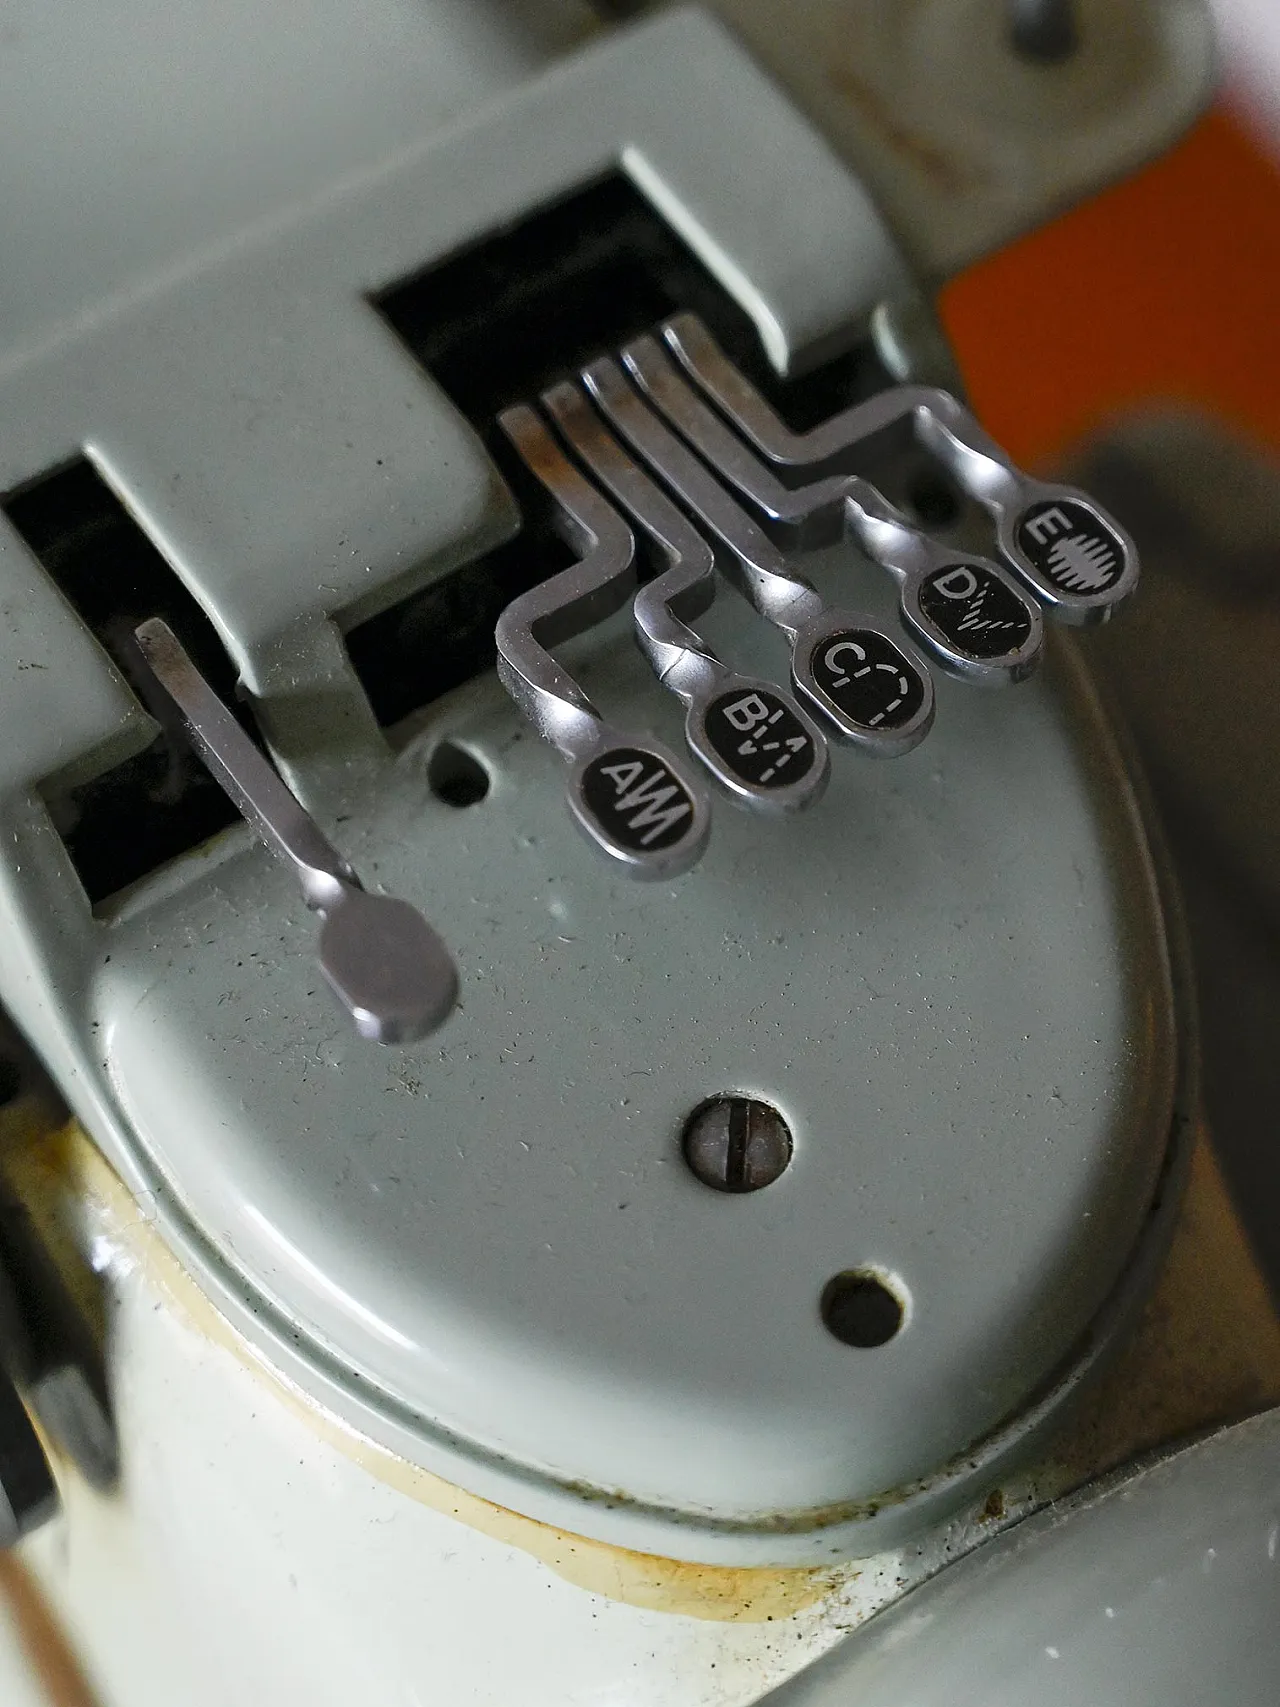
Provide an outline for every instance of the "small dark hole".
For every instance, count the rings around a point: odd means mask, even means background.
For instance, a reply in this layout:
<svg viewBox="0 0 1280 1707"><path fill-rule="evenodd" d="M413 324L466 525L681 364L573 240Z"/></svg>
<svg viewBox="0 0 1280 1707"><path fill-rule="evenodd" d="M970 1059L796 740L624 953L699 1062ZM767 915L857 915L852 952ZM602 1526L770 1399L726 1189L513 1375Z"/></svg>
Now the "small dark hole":
<svg viewBox="0 0 1280 1707"><path fill-rule="evenodd" d="M454 808L469 807L484 799L490 788L490 778L482 764L471 754L453 742L445 740L439 743L432 754L428 765L427 778L429 786L436 797Z"/></svg>
<svg viewBox="0 0 1280 1707"><path fill-rule="evenodd" d="M15 1100L22 1090L23 1075L18 1063L0 1056L0 1107L6 1106Z"/></svg>
<svg viewBox="0 0 1280 1707"><path fill-rule="evenodd" d="M924 525L931 527L945 527L957 522L961 512L960 498L954 488L941 476L932 472L921 472L913 478L907 489L907 498L913 512Z"/></svg>
<svg viewBox="0 0 1280 1707"><path fill-rule="evenodd" d="M897 1334L902 1325L904 1314L902 1303L882 1280L866 1272L849 1271L834 1276L823 1290L820 1307L824 1324L830 1333L844 1344L861 1348L871 1348L885 1344Z"/></svg>
<svg viewBox="0 0 1280 1707"><path fill-rule="evenodd" d="M1070 57L1079 47L1078 0L1007 0L1011 45L1020 56L1033 63L1055 65Z"/></svg>

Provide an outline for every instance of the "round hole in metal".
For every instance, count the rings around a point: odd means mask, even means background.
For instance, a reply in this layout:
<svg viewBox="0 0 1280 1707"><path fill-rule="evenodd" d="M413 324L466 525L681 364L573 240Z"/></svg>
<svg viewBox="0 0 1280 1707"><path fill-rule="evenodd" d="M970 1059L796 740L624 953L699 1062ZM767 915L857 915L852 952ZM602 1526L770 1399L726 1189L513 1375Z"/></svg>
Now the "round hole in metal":
<svg viewBox="0 0 1280 1707"><path fill-rule="evenodd" d="M471 806L484 799L490 788L489 774L477 758L455 742L443 739L433 750L427 766L427 782L433 794L448 805L459 809Z"/></svg>
<svg viewBox="0 0 1280 1707"><path fill-rule="evenodd" d="M886 1344L896 1336L903 1324L905 1312L901 1299L879 1275L866 1270L848 1270L834 1276L823 1289L820 1304L822 1320L828 1331L843 1344L860 1348L873 1348Z"/></svg>

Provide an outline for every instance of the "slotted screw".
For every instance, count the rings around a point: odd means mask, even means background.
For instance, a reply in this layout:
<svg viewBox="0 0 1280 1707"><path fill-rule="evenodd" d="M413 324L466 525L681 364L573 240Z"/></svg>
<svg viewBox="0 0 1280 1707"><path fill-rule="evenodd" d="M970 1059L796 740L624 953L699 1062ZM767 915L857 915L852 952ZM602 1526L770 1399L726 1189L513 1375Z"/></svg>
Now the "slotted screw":
<svg viewBox="0 0 1280 1707"><path fill-rule="evenodd" d="M693 1113L684 1130L683 1152L689 1168L702 1183L716 1190L731 1193L753 1192L774 1182L784 1172L792 1156L792 1139L788 1126L778 1110L766 1102L743 1096L724 1096L704 1104Z"/></svg>

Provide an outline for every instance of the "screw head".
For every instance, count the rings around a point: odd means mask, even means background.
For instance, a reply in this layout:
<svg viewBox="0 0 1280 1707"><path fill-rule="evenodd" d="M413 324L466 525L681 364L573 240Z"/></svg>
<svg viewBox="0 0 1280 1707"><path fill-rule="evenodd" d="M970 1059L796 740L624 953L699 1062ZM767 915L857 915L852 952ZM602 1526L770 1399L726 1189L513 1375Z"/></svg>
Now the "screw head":
<svg viewBox="0 0 1280 1707"><path fill-rule="evenodd" d="M715 1190L732 1193L752 1192L773 1183L785 1170L792 1156L792 1136L780 1112L769 1103L743 1096L721 1096L701 1105L691 1116L684 1129L682 1148L687 1165L700 1181Z"/></svg>

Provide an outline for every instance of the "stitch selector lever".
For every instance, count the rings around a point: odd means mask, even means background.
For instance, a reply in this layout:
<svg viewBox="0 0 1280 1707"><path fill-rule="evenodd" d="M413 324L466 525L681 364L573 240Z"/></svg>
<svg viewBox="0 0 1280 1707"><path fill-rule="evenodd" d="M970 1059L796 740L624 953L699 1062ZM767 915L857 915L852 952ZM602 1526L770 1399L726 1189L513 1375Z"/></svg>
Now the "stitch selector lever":
<svg viewBox="0 0 1280 1707"><path fill-rule="evenodd" d="M775 465L793 470L839 467L858 446L902 428L933 455L995 522L997 548L1011 569L1058 622L1087 626L1105 621L1133 593L1139 578L1138 555L1130 537L1098 503L1077 488L1039 481L1020 470L956 397L938 388L902 386L874 395L802 434L791 431L741 371L726 357L697 316L682 312L662 327L663 342L687 375L755 450ZM635 353L660 388L664 377L647 340ZM792 492L787 520L813 516L816 506ZM725 468L726 477L743 487L736 471ZM763 502L769 482L752 496ZM820 500L823 486L808 488Z"/></svg>
<svg viewBox="0 0 1280 1707"><path fill-rule="evenodd" d="M725 548L728 570L749 602L792 641L792 680L800 696L840 738L880 757L909 751L927 735L934 716L934 689L929 672L868 616L830 607L809 581L789 564L783 553L734 500L705 465L669 429L610 358L601 358L583 369L581 380L604 416ZM853 672L833 666L824 676L822 662L841 644L854 649L839 655L850 660L861 652ZM881 663L894 666L892 677L875 669Z"/></svg>
<svg viewBox="0 0 1280 1707"><path fill-rule="evenodd" d="M1127 538L1084 494L1031 480L1013 465L958 401L943 391L903 386L875 396L805 434L792 433L692 315L684 313L541 393L541 410L519 403L498 416L499 427L556 503L556 525L578 552L578 562L508 605L496 630L499 676L517 703L572 764L568 804L590 840L637 876L668 876L693 864L706 842L710 811L699 790L665 747L613 730L549 649L632 603L636 637L660 682L685 703L688 748L737 804L768 813L795 811L821 796L830 766L822 729L879 757L905 753L926 737L934 716L934 683L914 641L950 674L978 684L1018 683L1037 667L1044 645L1043 607L1071 623L1103 620L1137 580L1137 559ZM992 515L1002 563L935 538L848 464L859 447L905 435L924 445ZM793 698L770 683L740 675L719 659L694 625L713 601L721 566L756 610L790 639ZM851 538L896 579L906 641L861 612L833 607L792 560L794 554ZM664 567L639 588L636 539L625 515ZM815 475L803 485L774 473L777 465Z"/></svg>
<svg viewBox="0 0 1280 1707"><path fill-rule="evenodd" d="M637 640L662 683L686 704L685 741L734 802L758 812L779 813L803 809L822 795L830 772L826 739L793 700L770 682L742 676L725 665L691 624L714 602L717 583L715 556L710 544L620 446L578 386L565 382L542 394L542 405L590 472L630 514L668 567L636 595L633 610Z"/></svg>
<svg viewBox="0 0 1280 1707"><path fill-rule="evenodd" d="M710 830L710 810L704 794L665 746L650 738L617 731L605 722L587 694L547 650L622 609L636 588L634 540L625 522L569 461L535 411L519 404L499 415L499 425L527 465L556 501L558 525L581 556L577 563L513 601L502 614L495 633L500 680L537 729L573 764L567 798L575 821L595 846L637 878L660 879L685 871L701 856Z"/></svg>
<svg viewBox="0 0 1280 1707"><path fill-rule="evenodd" d="M456 969L441 938L409 902L365 891L356 875L208 685L166 622L152 617L134 631L144 662L179 711L194 749L251 826L300 879L306 903L324 919L317 948L321 970L363 1037L385 1044L414 1042L440 1027L453 1008L458 989Z"/></svg>
<svg viewBox="0 0 1280 1707"><path fill-rule="evenodd" d="M900 615L909 633L950 673L975 683L998 684L1023 680L1038 664L1044 642L1040 608L997 563L939 542L913 523L866 480L855 474L841 474L797 488L786 488L695 391L660 344L652 337L641 337L624 348L621 359L640 390L710 466L795 545L803 549L833 543L850 534L872 560L886 568L898 582Z"/></svg>

